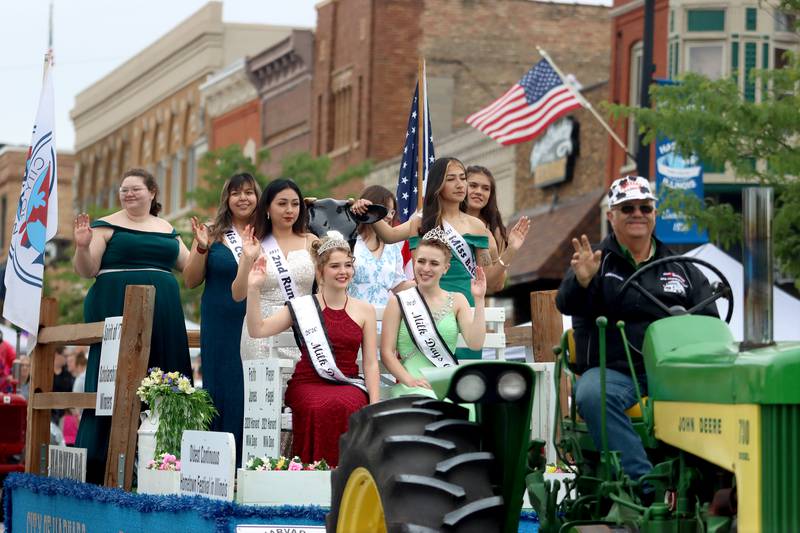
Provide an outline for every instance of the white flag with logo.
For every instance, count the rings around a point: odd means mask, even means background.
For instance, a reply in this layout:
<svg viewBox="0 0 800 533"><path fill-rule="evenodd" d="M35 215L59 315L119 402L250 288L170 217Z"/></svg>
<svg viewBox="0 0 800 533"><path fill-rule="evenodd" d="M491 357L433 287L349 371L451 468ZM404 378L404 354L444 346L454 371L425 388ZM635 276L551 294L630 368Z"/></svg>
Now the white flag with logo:
<svg viewBox="0 0 800 533"><path fill-rule="evenodd" d="M12 232L5 274L6 293L2 316L35 337L38 329L45 256L45 244L57 233L58 211L56 149L54 139L54 96L52 54L49 54L31 143L28 153L21 190ZM29 342L29 351L36 343Z"/></svg>

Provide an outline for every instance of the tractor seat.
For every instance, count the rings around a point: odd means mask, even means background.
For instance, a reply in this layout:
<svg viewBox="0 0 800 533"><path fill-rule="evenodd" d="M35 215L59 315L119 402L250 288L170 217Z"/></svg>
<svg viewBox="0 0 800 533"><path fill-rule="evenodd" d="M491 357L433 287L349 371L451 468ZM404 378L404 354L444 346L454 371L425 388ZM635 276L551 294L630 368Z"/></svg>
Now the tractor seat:
<svg viewBox="0 0 800 533"><path fill-rule="evenodd" d="M574 335L574 330L571 328L566 331L567 339L567 349L565 353L565 358L566 364L569 370L575 377L575 382L581 375L577 372L576 355L576 347ZM624 412L633 420L640 419L643 417L641 407L638 402ZM643 396L642 399L645 406L648 402L648 396ZM578 413L576 421L583 422L583 420Z"/></svg>

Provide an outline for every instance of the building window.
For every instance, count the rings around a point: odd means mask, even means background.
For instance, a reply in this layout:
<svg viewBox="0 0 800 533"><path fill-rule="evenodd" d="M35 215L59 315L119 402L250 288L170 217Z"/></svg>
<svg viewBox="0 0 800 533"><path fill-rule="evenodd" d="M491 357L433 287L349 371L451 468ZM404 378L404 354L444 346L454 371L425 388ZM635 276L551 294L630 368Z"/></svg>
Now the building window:
<svg viewBox="0 0 800 533"><path fill-rule="evenodd" d="M745 27L745 31L757 31L757 8L753 7L746 8Z"/></svg>
<svg viewBox="0 0 800 533"><path fill-rule="evenodd" d="M714 43L691 44L687 44L686 49L686 71L703 75L713 80L721 78L724 74L724 53L725 45L721 42L712 42Z"/></svg>
<svg viewBox="0 0 800 533"><path fill-rule="evenodd" d="M203 142L192 146L188 149L187 160L187 191L194 191L197 186L198 180L198 174L199 162L207 150L207 144Z"/></svg>
<svg viewBox="0 0 800 533"><path fill-rule="evenodd" d="M744 52L744 96L747 101L754 102L756 89L755 82L751 77L752 70L756 68L757 45L753 42L745 43Z"/></svg>
<svg viewBox="0 0 800 533"><path fill-rule="evenodd" d="M687 14L687 31L692 32L725 31L725 10L719 9L690 9Z"/></svg>
<svg viewBox="0 0 800 533"><path fill-rule="evenodd" d="M348 86L338 90L333 96L334 110L334 120L333 149L336 150L348 146L352 140L352 88Z"/></svg>
<svg viewBox="0 0 800 533"><path fill-rule="evenodd" d="M170 204L170 211L173 212L177 211L181 206L183 196L182 185L182 181L181 162L182 156L180 153L174 155L172 159L171 185Z"/></svg>
<svg viewBox="0 0 800 533"><path fill-rule="evenodd" d="M641 102L640 98L642 78L643 44L639 41L631 47L629 77L629 91L628 104L631 106L639 106ZM627 141L628 151L633 154L638 153L639 143L638 125L632 116L628 118L628 136Z"/></svg>
<svg viewBox="0 0 800 533"><path fill-rule="evenodd" d="M164 162L159 162L156 166L156 178L159 194L162 200L163 201L167 192L166 187L166 166Z"/></svg>
<svg viewBox="0 0 800 533"><path fill-rule="evenodd" d="M794 32L796 23L796 20L794 15L783 13L784 12L774 11L774 32Z"/></svg>
<svg viewBox="0 0 800 533"><path fill-rule="evenodd" d="M789 63L787 54L788 50L784 48L774 47L773 60L774 69L781 69L787 67Z"/></svg>

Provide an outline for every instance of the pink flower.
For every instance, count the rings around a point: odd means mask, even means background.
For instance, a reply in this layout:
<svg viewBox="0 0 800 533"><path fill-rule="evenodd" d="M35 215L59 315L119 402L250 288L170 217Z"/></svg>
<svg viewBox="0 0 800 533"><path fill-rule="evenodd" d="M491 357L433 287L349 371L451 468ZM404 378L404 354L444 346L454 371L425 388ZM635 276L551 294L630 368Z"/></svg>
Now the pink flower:
<svg viewBox="0 0 800 533"><path fill-rule="evenodd" d="M176 460L175 463L175 470L180 470L181 468L181 462L180 460Z"/></svg>
<svg viewBox="0 0 800 533"><path fill-rule="evenodd" d="M168 453L165 453L163 459L164 463L173 462L176 460L176 456Z"/></svg>
<svg viewBox="0 0 800 533"><path fill-rule="evenodd" d="M303 469L302 463L299 463L292 460L289 464L288 469L290 471L299 471Z"/></svg>

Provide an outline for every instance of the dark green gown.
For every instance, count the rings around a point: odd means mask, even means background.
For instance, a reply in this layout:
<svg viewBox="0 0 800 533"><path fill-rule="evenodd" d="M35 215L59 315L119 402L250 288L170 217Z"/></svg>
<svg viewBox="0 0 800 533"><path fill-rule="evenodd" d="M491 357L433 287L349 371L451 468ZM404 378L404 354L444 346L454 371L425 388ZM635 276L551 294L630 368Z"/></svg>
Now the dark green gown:
<svg viewBox="0 0 800 533"><path fill-rule="evenodd" d="M444 290L451 292L457 292L463 294L466 298L470 306L474 306L474 299L471 293L471 278L466 268L456 256L452 254L449 268L440 281L440 287ZM482 235L464 234L463 236L474 256L476 249L488 249L489 245L489 241L488 236ZM471 350L467 348L457 348L456 353L457 359L481 359L482 354L482 350ZM416 249L420 241L420 237L411 237L409 240L410 249Z"/></svg>
<svg viewBox="0 0 800 533"><path fill-rule="evenodd" d="M91 227L108 227L114 230L102 258L100 270L117 269L122 271L98 274L84 301L84 315L86 323L100 321L111 316L122 316L126 285L153 285L156 289L153 324L148 368L157 366L166 371L179 371L191 379L192 373L183 311L181 305L178 284L171 271L178 256L179 249L176 232L166 233L139 231L116 226L104 221L95 221ZM75 446L87 448L87 481L99 484L103 482L111 421L111 417L95 417L93 409L84 409L82 416ZM101 347L100 343L91 345L86 372L86 392L96 392L97 386Z"/></svg>
<svg viewBox="0 0 800 533"><path fill-rule="evenodd" d="M209 393L219 413L212 422L210 430L233 433L236 444L238 465L242 456L244 405L243 366L240 353L241 332L246 310L246 301L237 302L232 299L231 287L238 269L238 264L227 245L215 241L208 250L204 290L201 301L201 355L203 375L203 386Z"/></svg>

